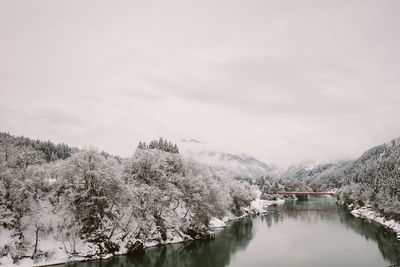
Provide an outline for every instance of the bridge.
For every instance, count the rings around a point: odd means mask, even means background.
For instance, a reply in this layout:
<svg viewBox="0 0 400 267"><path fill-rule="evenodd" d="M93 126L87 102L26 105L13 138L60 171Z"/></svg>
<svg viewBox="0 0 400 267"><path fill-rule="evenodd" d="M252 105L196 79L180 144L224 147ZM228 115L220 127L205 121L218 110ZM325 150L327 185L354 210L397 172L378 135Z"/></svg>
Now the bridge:
<svg viewBox="0 0 400 267"><path fill-rule="evenodd" d="M335 195L335 193L331 192L290 192L282 191L278 191L277 194L290 195Z"/></svg>
<svg viewBox="0 0 400 267"><path fill-rule="evenodd" d="M310 183L298 183L296 184L292 184L286 185L283 187L279 188L277 194L288 195L335 195L334 191L333 193L331 187L327 185Z"/></svg>

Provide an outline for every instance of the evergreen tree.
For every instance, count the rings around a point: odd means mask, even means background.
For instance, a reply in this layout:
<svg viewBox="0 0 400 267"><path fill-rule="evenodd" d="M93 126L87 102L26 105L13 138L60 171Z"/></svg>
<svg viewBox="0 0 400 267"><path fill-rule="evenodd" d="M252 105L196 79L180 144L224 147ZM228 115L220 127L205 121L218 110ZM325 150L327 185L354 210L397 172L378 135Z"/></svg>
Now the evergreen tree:
<svg viewBox="0 0 400 267"><path fill-rule="evenodd" d="M144 146L142 142L140 140L138 147L140 149L144 149Z"/></svg>
<svg viewBox="0 0 400 267"><path fill-rule="evenodd" d="M175 144L172 151L174 152L172 153L179 153L179 150L177 145Z"/></svg>
<svg viewBox="0 0 400 267"><path fill-rule="evenodd" d="M160 137L159 140L154 140L150 141L149 145L147 146L145 142L140 141L138 147L140 149L158 149L165 152L174 153L179 153L179 150L177 145L172 143L172 142Z"/></svg>
<svg viewBox="0 0 400 267"><path fill-rule="evenodd" d="M165 151L164 142L164 141L162 137L161 136L158 142L158 149L163 150L161 151Z"/></svg>

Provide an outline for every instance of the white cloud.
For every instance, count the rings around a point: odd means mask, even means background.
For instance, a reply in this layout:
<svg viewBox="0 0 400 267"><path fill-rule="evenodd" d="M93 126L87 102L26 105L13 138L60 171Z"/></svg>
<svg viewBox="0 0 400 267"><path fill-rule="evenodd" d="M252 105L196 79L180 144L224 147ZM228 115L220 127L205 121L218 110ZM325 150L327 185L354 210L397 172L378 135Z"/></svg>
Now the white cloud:
<svg viewBox="0 0 400 267"><path fill-rule="evenodd" d="M0 126L2 130L34 137L62 141L80 146L91 144L107 151L125 156L131 154L139 140L147 140L161 136L177 140L194 137L203 140L221 150L252 154L265 161L284 165L307 158L324 161L356 156L369 147L389 140L400 135L400 125L397 121L400 114L400 36L398 32L400 5L398 1L236 1L203 1L194 3L185 1L147 2L120 1L116 2L80 1L1 1L0 7Z"/></svg>

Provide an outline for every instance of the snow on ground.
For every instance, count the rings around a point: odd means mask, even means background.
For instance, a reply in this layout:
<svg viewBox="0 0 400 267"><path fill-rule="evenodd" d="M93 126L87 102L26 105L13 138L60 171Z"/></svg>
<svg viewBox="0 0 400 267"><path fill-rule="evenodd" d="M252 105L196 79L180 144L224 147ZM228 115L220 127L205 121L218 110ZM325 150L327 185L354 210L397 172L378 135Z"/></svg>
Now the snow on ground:
<svg viewBox="0 0 400 267"><path fill-rule="evenodd" d="M167 240L164 241L159 239L147 241L143 243L145 249L146 248L156 246L169 244L178 243L186 241L193 240L193 238L188 235L185 234L181 231L172 229L168 229L167 232Z"/></svg>
<svg viewBox="0 0 400 267"><path fill-rule="evenodd" d="M257 198L251 202L249 207L242 209L248 214L255 214L266 213L267 211L267 207L274 204L282 204L286 201L284 199L270 200L263 200L259 198ZM224 217L225 218L219 219L214 217L210 220L209 225L212 228L216 228L225 227L227 221L232 220L239 219L245 216L246 216L246 214L242 216L237 217L232 214L229 215Z"/></svg>
<svg viewBox="0 0 400 267"><path fill-rule="evenodd" d="M72 256L65 252L64 246L63 242L57 240L51 237L47 238L49 239L40 240L39 245L39 250L48 251L52 254L49 258L36 262L30 258L21 259L17 264L13 264L13 260L10 255L4 257L0 257L0 267L25 267L40 266L72 262L89 260L86 255L95 255L95 249L92 244L84 242L80 240L76 240L76 250L80 254L76 256ZM164 241L155 240L146 242L144 244L144 248L155 246L182 242L194 239L180 231L168 229L168 239ZM11 236L10 232L0 227L0 246L12 242ZM126 254L125 243L120 243L121 250L115 255L121 255ZM109 258L113 256L112 254L102 255L103 259ZM99 259L99 256L93 256L91 260Z"/></svg>
<svg viewBox="0 0 400 267"><path fill-rule="evenodd" d="M388 220L383 216L377 212L371 209L371 207L367 206L366 207L356 208L351 211L352 214L357 217L366 218L376 222L385 226L391 229L397 233L397 238L400 239L400 222L397 222L392 219L393 220ZM352 204L351 206L350 204L349 208L353 208Z"/></svg>
<svg viewBox="0 0 400 267"><path fill-rule="evenodd" d="M211 219L209 223L209 225L212 229L213 228L225 227L226 225L224 221L220 219L214 217L214 218Z"/></svg>
<svg viewBox="0 0 400 267"><path fill-rule="evenodd" d="M65 251L63 243L53 238L49 237L48 239L40 240L39 245L39 249L46 251L51 251L52 254L50 258L40 262L35 262L30 258L26 258L19 261L18 264L13 264L13 259L9 256L0 258L0 267L26 267L39 266L64 263L67 262L82 261L88 259L83 255L93 255L94 253L93 248L87 243L77 241L76 250L82 255L78 256L70 256ZM274 204L283 204L286 200L280 199L274 201L268 200L263 200L258 198L251 202L248 208L244 209L245 215L238 217L230 214L221 219L215 218L215 217L210 220L209 227L214 228L225 227L227 221L232 220L239 219L249 214L255 214L264 213L267 211L267 207ZM194 240L191 237L179 231L174 231L169 229L168 238L167 240L160 243L160 240L148 241L143 244L145 248L153 246L183 242L189 240ZM11 232L7 231L4 229L0 228L0 247L5 244L9 243L11 239ZM114 256L110 254L102 257L104 259ZM127 251L121 250L118 254L125 254ZM124 244L120 244L122 249ZM94 257L91 259L95 259L98 257Z"/></svg>
<svg viewBox="0 0 400 267"><path fill-rule="evenodd" d="M10 231L3 228L0 228L0 247L2 247L7 244L12 242L13 240L11 236L11 232Z"/></svg>
<svg viewBox="0 0 400 267"><path fill-rule="evenodd" d="M250 207L251 212L256 213L264 213L267 211L267 207L274 204L282 204L286 201L282 199L272 200L263 200L258 198L251 202Z"/></svg>

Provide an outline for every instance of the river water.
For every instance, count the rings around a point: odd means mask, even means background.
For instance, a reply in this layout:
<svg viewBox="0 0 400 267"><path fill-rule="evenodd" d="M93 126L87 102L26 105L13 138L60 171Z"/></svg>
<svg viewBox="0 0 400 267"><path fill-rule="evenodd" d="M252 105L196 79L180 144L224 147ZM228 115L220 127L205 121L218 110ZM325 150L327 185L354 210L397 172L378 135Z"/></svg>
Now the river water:
<svg viewBox="0 0 400 267"><path fill-rule="evenodd" d="M227 227L216 230L216 240L201 240L150 248L146 249L143 255L133 256L119 256L108 260L69 264L61 265L71 267L93 267L97 266L112 267L126 267L130 266L147 267L185 267L189 266L202 267L249 267L268 266L277 267L300 266L349 267L361 266L382 267L400 263L400 243L394 233L375 223L356 218L347 211L335 204L335 198L330 196L310 197L306 200L291 201L281 205L270 206L268 214L250 217L230 222Z"/></svg>

